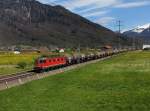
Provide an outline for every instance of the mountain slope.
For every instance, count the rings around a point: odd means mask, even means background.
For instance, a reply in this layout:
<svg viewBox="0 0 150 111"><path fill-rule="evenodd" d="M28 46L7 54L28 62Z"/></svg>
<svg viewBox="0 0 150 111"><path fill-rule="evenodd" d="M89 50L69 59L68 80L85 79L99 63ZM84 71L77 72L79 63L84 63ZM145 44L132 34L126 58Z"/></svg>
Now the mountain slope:
<svg viewBox="0 0 150 111"><path fill-rule="evenodd" d="M42 4L41 3L34 0L0 0L0 45L7 45L9 46L18 44L31 45L37 46L42 45L50 46L69 47L74 47L78 45L79 43L83 46L94 46L106 44L111 44L115 45L118 44L118 39L122 43L126 43L127 41L118 38L116 34L109 30L97 24L93 23L78 15L72 13L64 8L60 6L53 6Z"/></svg>
<svg viewBox="0 0 150 111"><path fill-rule="evenodd" d="M142 26L139 26L131 30L124 32L124 34L130 37L135 37L140 38L146 40L150 40L150 23L146 24Z"/></svg>

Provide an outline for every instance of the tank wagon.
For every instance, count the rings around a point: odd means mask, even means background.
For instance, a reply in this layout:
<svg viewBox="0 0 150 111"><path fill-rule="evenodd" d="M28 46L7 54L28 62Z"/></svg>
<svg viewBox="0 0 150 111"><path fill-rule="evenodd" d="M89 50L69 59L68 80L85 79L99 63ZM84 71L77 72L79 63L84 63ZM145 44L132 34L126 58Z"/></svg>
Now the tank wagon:
<svg viewBox="0 0 150 111"><path fill-rule="evenodd" d="M60 68L67 66L74 65L74 64L78 64L86 62L93 60L99 59L110 56L120 53L127 51L127 49L123 49L119 50L115 49L115 50L99 52L100 53L93 54L93 53L85 55L86 54L76 55L70 56L66 57L68 56L56 57L46 57L38 58L35 62L34 71L37 72L41 72L48 71Z"/></svg>

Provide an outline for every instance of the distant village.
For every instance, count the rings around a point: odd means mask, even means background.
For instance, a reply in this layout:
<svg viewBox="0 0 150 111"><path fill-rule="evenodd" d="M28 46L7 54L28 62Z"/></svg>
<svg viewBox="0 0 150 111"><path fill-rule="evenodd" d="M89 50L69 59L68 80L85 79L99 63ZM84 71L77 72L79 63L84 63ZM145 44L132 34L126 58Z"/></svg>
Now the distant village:
<svg viewBox="0 0 150 111"><path fill-rule="evenodd" d="M38 47L26 46L11 46L7 47L0 47L0 52L13 52L15 54L26 53L30 53L28 52L33 53L42 53L52 51L56 51L61 53L65 51L65 49L63 48L56 48L58 47L49 48L45 46Z"/></svg>
<svg viewBox="0 0 150 111"><path fill-rule="evenodd" d="M0 52L11 52L15 54L26 53L38 53L53 52L63 53L67 50L69 49L64 48L53 47L39 46L41 47L26 46L17 46L13 45L15 46L2 47L1 45L0 50ZM99 50L109 50L114 49L116 48L110 45L106 45L104 46L99 47ZM150 50L150 45L146 44L143 44L142 49L145 50ZM74 51L79 49L77 48L73 48L68 50L74 50ZM128 48L127 46L126 48Z"/></svg>
<svg viewBox="0 0 150 111"><path fill-rule="evenodd" d="M67 49L65 48L51 47L42 46L38 47L26 46L11 46L7 47L0 47L0 52L11 52L15 54L26 53L39 53L52 52L56 52L63 53L67 50L79 51L77 50L79 50L79 46L78 48ZM114 48L110 45L105 45L107 46L103 46L98 49L100 50L106 50Z"/></svg>

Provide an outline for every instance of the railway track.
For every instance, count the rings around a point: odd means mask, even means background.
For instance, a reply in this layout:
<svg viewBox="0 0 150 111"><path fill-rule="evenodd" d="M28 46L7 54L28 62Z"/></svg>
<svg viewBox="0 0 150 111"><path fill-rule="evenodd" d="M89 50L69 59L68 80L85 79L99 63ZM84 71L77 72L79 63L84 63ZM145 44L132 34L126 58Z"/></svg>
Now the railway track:
<svg viewBox="0 0 150 111"><path fill-rule="evenodd" d="M32 69L31 71L23 72L15 74L14 74L3 76L0 77L0 90L8 89L9 88L19 85L29 82L33 80L35 80L46 77L52 75L53 75L66 71L73 69L77 67L92 63L93 63L104 60L108 58L112 58L111 57L116 55L117 54L109 56L108 56L95 60L84 62L85 63L76 64L62 68L53 70L48 72L40 73L35 73Z"/></svg>
<svg viewBox="0 0 150 111"><path fill-rule="evenodd" d="M10 81L16 79L17 79L28 76L35 74L34 73L31 69L31 71L22 72L14 74L7 75L3 76L0 77L0 84L1 82Z"/></svg>

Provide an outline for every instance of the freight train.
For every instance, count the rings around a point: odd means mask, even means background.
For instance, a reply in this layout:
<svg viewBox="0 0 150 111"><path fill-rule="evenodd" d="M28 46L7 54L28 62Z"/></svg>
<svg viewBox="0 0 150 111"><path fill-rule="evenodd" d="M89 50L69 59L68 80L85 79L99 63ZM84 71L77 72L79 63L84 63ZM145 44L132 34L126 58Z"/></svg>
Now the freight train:
<svg viewBox="0 0 150 111"><path fill-rule="evenodd" d="M68 66L76 64L78 64L86 62L93 60L99 59L110 56L120 53L127 51L129 50L125 49L117 50L116 49L114 50L105 51L95 54L90 54L86 55L82 54L84 55L73 56L67 57L68 56L54 57L44 57L38 58L35 62L34 71L37 72L43 72L52 70Z"/></svg>

